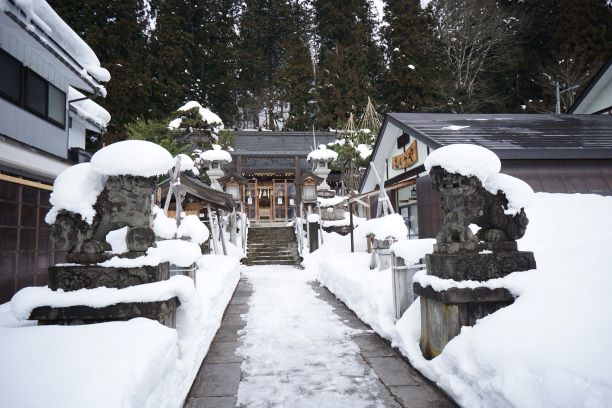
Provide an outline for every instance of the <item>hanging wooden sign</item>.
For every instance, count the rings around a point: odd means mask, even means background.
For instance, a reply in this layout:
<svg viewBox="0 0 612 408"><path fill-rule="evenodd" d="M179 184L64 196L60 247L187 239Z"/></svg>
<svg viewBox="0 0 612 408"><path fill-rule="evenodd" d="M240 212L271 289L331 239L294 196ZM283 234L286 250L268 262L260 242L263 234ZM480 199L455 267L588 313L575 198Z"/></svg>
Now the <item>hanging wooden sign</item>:
<svg viewBox="0 0 612 408"><path fill-rule="evenodd" d="M395 170L400 170L408 168L418 162L418 155L417 142L415 139L411 144L402 154L392 157L392 168Z"/></svg>

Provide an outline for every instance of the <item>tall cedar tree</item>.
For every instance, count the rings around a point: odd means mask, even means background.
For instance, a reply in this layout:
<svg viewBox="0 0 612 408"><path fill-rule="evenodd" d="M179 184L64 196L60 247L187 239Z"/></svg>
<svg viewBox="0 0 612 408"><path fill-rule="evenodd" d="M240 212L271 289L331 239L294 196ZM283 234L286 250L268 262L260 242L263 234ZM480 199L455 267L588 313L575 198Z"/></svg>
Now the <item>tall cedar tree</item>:
<svg viewBox="0 0 612 408"><path fill-rule="evenodd" d="M148 97L150 85L150 73L146 64L147 46L146 30L148 24L144 2L140 0L50 0L49 3L62 19L80 35L96 54L104 67L110 71L111 79L106 85L108 96L104 99L96 99L96 102L103 106L110 112L112 119L102 142L108 143L126 138L125 125L147 112L150 104Z"/></svg>
<svg viewBox="0 0 612 408"><path fill-rule="evenodd" d="M382 37L385 47L385 58L387 63L381 95L388 111L398 111L405 112L430 110L433 104L431 86L432 77L435 75L434 64L435 59L431 51L433 42L430 21L426 12L421 8L419 0L388 0L384 10L384 20L386 24L382 31Z"/></svg>
<svg viewBox="0 0 612 408"><path fill-rule="evenodd" d="M151 95L151 103L158 115L167 115L188 100L198 100L201 95L199 91L198 82L193 68L194 50L197 46L194 41L194 21L200 17L196 0L165 0L159 2L159 11L156 21L156 29L152 32L151 43L151 51L149 63L153 72L152 78L153 84Z"/></svg>
<svg viewBox="0 0 612 408"><path fill-rule="evenodd" d="M239 39L235 28L237 24L239 6L235 0L206 0L199 2L198 13L199 19L194 19L194 46L192 70L197 74L196 82L201 94L200 102L219 115L225 124L231 125L237 121L238 108L236 103L237 93L237 85L236 81L237 73L236 47Z"/></svg>
<svg viewBox="0 0 612 408"><path fill-rule="evenodd" d="M372 12L372 4L366 0L314 0L316 38L318 51L317 94L318 99L317 128L338 127L347 120L349 112L354 112L366 105L368 96L374 96L378 93L376 87L382 71L382 51L375 38L375 18Z"/></svg>

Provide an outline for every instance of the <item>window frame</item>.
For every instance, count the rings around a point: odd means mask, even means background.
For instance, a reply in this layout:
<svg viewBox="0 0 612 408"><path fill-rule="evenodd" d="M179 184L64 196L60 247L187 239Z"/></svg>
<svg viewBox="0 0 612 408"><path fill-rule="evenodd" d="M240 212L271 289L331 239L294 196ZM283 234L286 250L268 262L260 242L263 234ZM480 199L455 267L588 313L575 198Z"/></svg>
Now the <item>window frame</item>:
<svg viewBox="0 0 612 408"><path fill-rule="evenodd" d="M19 64L20 69L19 74L19 99L17 100L10 95L0 91L0 98L8 102L18 106L22 109L47 122L64 130L66 130L68 112L67 99L67 93L58 87L52 84L43 77L31 69L27 67L20 61L5 50L0 48L0 53L4 54ZM43 81L45 85L44 96L45 113L41 113L28 106L27 96L28 76L32 75ZM49 116L49 91L50 87L54 87L59 92L64 95L64 119L62 123Z"/></svg>

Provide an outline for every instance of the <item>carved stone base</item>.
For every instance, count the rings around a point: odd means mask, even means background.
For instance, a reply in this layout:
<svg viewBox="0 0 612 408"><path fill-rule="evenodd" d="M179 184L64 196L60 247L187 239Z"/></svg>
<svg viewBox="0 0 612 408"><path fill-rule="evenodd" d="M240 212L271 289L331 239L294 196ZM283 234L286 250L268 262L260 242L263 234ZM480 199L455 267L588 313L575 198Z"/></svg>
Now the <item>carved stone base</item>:
<svg viewBox="0 0 612 408"><path fill-rule="evenodd" d="M459 334L462 326L473 326L477 320L500 309L513 303L514 298L506 288L492 289L481 287L473 289L465 288L453 288L448 290L436 291L429 286L423 287L418 283L414 283L413 288L416 295L420 295L421 319L421 335L420 346L424 356L428 359L434 358L441 353L443 349L450 340Z"/></svg>
<svg viewBox="0 0 612 408"><path fill-rule="evenodd" d="M176 309L180 304L179 299L175 297L165 301L136 303L121 303L114 305L101 308L96 308L85 306L76 306L57 308L46 306L35 308L28 319L33 320L38 320L38 325L76 325L98 323L112 321L123 321L139 317L149 318L158 321L168 327L172 328L176 328Z"/></svg>
<svg viewBox="0 0 612 408"><path fill-rule="evenodd" d="M136 268L124 268L104 267L93 265L55 266L49 268L49 288L53 290L61 289L65 291L79 290L85 288L90 289L99 287L122 288L142 284L155 282L169 279L169 263L165 262L155 266L144 266Z"/></svg>
<svg viewBox="0 0 612 408"><path fill-rule="evenodd" d="M426 256L427 269L429 274L445 279L486 281L490 279L503 277L513 272L530 270L536 268L536 264L533 252L521 251L505 251L497 252L495 244L491 243L486 246L480 243L480 250L493 251L486 253L480 253L476 252L470 253L451 254L445 253L434 253Z"/></svg>

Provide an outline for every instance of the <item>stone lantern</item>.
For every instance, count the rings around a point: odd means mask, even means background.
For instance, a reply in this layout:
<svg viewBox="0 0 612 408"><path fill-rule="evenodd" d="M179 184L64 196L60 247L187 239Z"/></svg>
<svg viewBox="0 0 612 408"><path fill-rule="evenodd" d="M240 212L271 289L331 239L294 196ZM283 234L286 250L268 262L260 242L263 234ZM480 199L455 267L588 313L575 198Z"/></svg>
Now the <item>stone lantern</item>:
<svg viewBox="0 0 612 408"><path fill-rule="evenodd" d="M222 167L224 164L231 163L232 159L230 154L226 151L222 150L219 145L213 145L213 149L205 151L200 154L200 159L209 164L206 173L210 179L212 189L213 188L221 191L223 190L218 180L225 175Z"/></svg>
<svg viewBox="0 0 612 408"><path fill-rule="evenodd" d="M321 144L318 149L314 150L307 156L307 160L313 163L313 173L322 179L322 181L319 185L317 189L320 190L330 190L330 188L326 181L326 179L330 172L329 164L337 159L338 154L332 150L327 150L326 145Z"/></svg>
<svg viewBox="0 0 612 408"><path fill-rule="evenodd" d="M226 193L231 195L234 201L238 203L242 202L242 191L247 183L247 179L237 172L233 170L226 170L224 175L217 180L220 185L222 186Z"/></svg>

